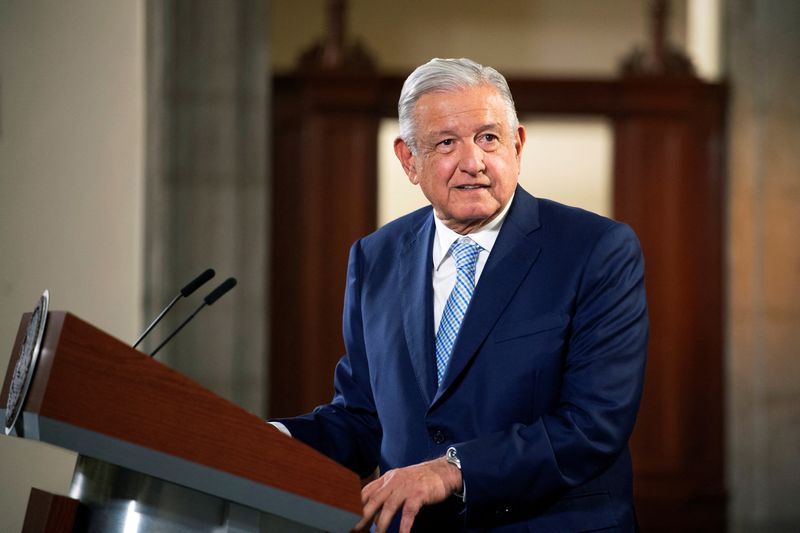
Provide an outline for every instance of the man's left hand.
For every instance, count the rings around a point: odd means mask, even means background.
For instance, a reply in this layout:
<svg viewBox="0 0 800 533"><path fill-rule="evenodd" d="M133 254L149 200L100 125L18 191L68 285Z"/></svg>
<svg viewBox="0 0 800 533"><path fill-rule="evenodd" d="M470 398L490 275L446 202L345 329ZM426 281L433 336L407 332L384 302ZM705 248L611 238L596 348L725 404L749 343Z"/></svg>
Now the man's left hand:
<svg viewBox="0 0 800 533"><path fill-rule="evenodd" d="M365 486L362 491L363 519L355 526L355 531L360 531L374 521L376 525L376 533L384 533L397 512L402 509L402 515L399 533L409 533L415 518L422 506L440 503L452 495L461 492L463 484L460 470L443 457L434 460L407 467L391 470L378 479Z"/></svg>

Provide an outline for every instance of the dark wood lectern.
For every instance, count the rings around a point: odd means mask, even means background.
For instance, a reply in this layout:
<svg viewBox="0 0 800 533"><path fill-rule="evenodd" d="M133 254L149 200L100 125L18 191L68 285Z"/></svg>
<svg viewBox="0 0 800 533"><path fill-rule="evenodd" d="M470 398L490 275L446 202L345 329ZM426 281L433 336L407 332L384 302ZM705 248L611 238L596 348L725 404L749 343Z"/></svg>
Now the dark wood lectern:
<svg viewBox="0 0 800 533"><path fill-rule="evenodd" d="M284 525L275 529L290 531L349 531L360 517L360 484L356 475L299 442L285 436L263 420L230 403L159 362L135 350L67 312L50 312L38 361L19 422L16 426L17 436L42 441L79 453L79 461L70 495L84 505L98 507L97 494L102 494L108 505L124 505L129 510L136 508L136 497L150 493L149 500L138 504L139 513L158 512L159 498L190 510L191 493L201 502L195 514L189 510L183 518L171 511L159 519L198 520L194 526L183 524L169 530L192 531L264 531L265 516ZM27 314L22 320L0 398L0 407L5 408L17 357L29 318ZM227 502L219 513L209 513L210 501ZM121 480L134 481L135 489L113 486ZM206 516L217 523L201 524ZM121 493L124 501L113 501Z"/></svg>

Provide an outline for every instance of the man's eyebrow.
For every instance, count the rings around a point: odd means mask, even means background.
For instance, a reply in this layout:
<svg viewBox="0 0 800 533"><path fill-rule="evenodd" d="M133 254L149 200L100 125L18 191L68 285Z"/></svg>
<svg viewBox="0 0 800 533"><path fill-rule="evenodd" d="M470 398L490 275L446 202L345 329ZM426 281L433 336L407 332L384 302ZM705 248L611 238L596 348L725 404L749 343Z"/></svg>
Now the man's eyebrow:
<svg viewBox="0 0 800 533"><path fill-rule="evenodd" d="M451 136L457 136L457 133L453 130L446 129L444 130L440 130L428 132L428 136L432 137Z"/></svg>
<svg viewBox="0 0 800 533"><path fill-rule="evenodd" d="M490 129L500 129L502 124L494 122L493 123L489 123L485 124L482 126L477 130L475 131L479 132L484 131Z"/></svg>
<svg viewBox="0 0 800 533"><path fill-rule="evenodd" d="M447 129L442 130L432 131L427 134L431 137L452 136L459 136L455 130ZM498 129L501 127L500 123L493 122L484 124L473 131L477 133L491 129Z"/></svg>

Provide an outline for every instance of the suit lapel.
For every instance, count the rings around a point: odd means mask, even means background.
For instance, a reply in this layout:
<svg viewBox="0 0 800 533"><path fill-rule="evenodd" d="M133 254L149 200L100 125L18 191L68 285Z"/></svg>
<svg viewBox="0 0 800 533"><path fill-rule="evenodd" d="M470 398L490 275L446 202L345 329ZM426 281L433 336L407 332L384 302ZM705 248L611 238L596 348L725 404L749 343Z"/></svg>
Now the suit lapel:
<svg viewBox="0 0 800 533"><path fill-rule="evenodd" d="M432 403L436 403L456 379L475 354L538 257L541 249L533 240L533 233L539 226L537 200L518 187L513 204L502 227L474 293L469 307L463 321L441 386Z"/></svg>
<svg viewBox="0 0 800 533"><path fill-rule="evenodd" d="M424 400L429 406L436 391L436 374L434 354L434 344L432 300L432 240L434 233L433 215L431 210L419 227L409 233L406 240L401 246L399 258L402 285L398 289L402 295L402 309L404 330L412 365Z"/></svg>

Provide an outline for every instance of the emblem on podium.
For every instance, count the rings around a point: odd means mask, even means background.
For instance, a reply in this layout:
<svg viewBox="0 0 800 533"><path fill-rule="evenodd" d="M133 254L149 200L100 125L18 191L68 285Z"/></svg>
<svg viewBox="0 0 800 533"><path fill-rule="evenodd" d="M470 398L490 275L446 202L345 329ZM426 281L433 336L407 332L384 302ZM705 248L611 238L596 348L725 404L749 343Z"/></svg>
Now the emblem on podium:
<svg viewBox="0 0 800 533"><path fill-rule="evenodd" d="M5 434L10 435L20 415L36 366L41 347L46 324L49 299L49 291L45 289L32 313L30 320L27 326L25 336L21 344L9 389L5 414Z"/></svg>

